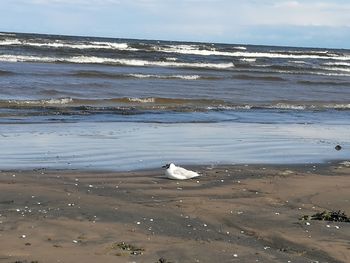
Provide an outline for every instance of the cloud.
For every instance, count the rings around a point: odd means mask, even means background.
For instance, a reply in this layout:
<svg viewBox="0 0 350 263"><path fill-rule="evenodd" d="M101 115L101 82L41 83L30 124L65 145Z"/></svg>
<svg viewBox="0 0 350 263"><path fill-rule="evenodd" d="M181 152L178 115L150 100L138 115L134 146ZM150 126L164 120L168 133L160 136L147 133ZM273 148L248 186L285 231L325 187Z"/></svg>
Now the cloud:
<svg viewBox="0 0 350 263"><path fill-rule="evenodd" d="M31 32L36 32L91 35L99 36L126 37L156 39L188 40L226 42L264 43L264 39L270 44L286 43L291 44L295 43L307 45L323 38L327 40L330 45L336 41L343 41L344 45L350 42L350 37L343 36L349 33L350 27L350 4L348 0L225 0L1 0L2 7L9 12L4 12L0 18L0 30L10 31L22 29ZM333 39L329 39L329 32L336 32L331 35Z"/></svg>

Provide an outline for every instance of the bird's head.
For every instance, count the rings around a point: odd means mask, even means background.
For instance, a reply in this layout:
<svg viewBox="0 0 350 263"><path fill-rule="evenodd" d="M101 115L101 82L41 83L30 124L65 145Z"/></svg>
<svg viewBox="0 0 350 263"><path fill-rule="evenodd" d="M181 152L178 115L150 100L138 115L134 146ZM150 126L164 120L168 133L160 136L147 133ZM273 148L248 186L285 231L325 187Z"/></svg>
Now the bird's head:
<svg viewBox="0 0 350 263"><path fill-rule="evenodd" d="M161 167L166 169L170 168L171 164L172 165L174 164L171 163L167 164Z"/></svg>

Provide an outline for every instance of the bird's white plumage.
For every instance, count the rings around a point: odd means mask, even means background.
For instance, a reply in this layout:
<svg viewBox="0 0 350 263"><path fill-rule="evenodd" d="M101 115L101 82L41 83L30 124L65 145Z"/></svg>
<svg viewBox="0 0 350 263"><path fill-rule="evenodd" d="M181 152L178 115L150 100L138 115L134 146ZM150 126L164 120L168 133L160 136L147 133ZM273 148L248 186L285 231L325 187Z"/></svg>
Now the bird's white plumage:
<svg viewBox="0 0 350 263"><path fill-rule="evenodd" d="M170 179L179 180L184 180L200 176L197 172L191 171L181 167L177 166L172 163L171 163L165 172L165 176Z"/></svg>

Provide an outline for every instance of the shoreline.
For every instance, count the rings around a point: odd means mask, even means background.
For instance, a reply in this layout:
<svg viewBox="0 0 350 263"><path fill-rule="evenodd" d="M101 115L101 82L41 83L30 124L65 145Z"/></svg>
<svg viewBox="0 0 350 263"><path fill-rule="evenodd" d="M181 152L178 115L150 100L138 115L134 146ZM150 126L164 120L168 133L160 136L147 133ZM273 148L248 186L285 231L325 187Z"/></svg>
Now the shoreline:
<svg viewBox="0 0 350 263"><path fill-rule="evenodd" d="M282 165L186 166L200 171L203 175L197 179L185 181L174 181L163 178L161 169L127 172L63 171L44 170L0 172L0 262L31 261L48 262L158 262L162 258L170 262L286 262L349 262L349 257L350 223L318 221L300 221L299 217L327 210L341 210L350 213L350 183L348 179L350 168L348 163L341 164L337 161L330 164Z"/></svg>
<svg viewBox="0 0 350 263"><path fill-rule="evenodd" d="M175 164L183 167L194 170L207 170L224 168L245 167L251 167L278 168L282 169L286 167L293 168L297 170L308 168L312 169L316 166L324 168L335 166L345 166L350 165L350 159L337 159L335 158L322 161L314 162L285 163L238 163L234 164L224 163L216 162L218 163L204 163L200 164L190 163L177 163ZM25 173L40 172L44 171L47 173L85 173L89 174L102 173L126 174L133 173L145 173L154 172L159 173L162 169L163 164L162 163L158 166L147 168L138 168L134 170L124 170L102 169L93 169L89 168L83 169L77 168L73 169L57 168L49 168L43 167L39 168L17 169L0 169L0 173Z"/></svg>

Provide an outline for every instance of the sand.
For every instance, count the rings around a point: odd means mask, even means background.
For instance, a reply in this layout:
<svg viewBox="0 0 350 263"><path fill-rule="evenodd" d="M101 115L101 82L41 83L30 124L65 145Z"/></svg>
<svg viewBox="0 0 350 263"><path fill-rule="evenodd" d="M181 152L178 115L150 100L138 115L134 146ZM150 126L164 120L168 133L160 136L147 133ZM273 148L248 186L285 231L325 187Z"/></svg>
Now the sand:
<svg viewBox="0 0 350 263"><path fill-rule="evenodd" d="M162 170L131 172L117 172L49 171L45 170L0 172L0 262L135 262L290 262L350 262L350 223L318 221L300 221L299 217L327 210L342 210L350 214L350 167L336 163L326 165L298 165L212 166L191 167L203 174L201 178L185 181L174 181L162 178ZM133 251L124 250L117 245L121 243L132 246Z"/></svg>

